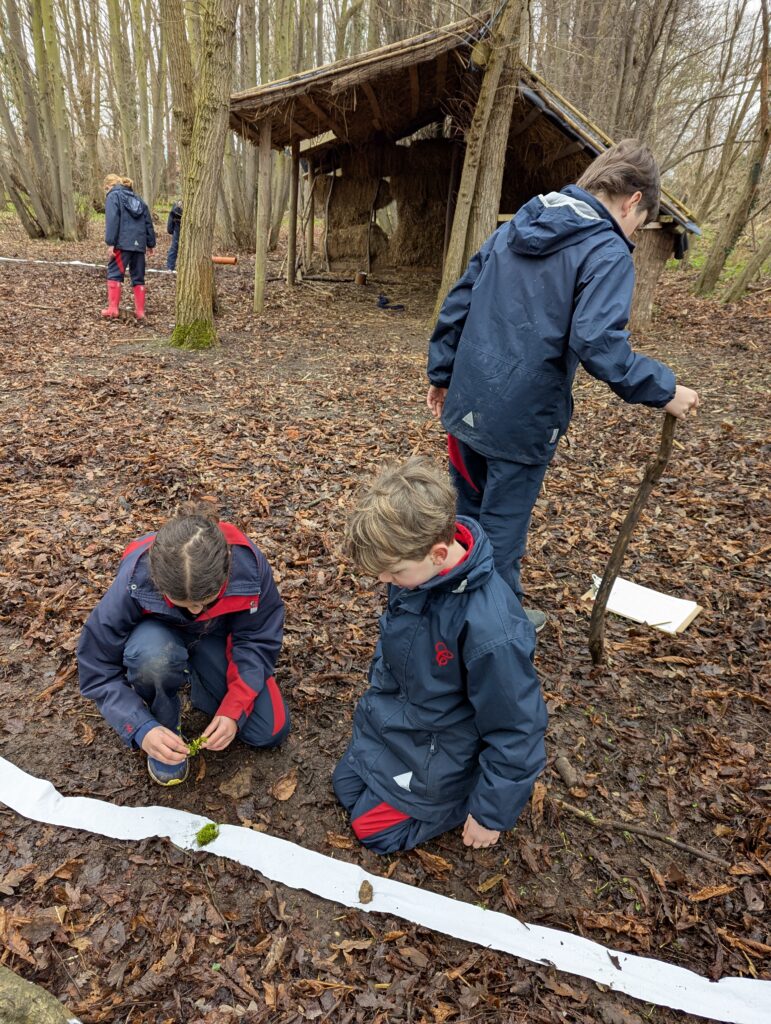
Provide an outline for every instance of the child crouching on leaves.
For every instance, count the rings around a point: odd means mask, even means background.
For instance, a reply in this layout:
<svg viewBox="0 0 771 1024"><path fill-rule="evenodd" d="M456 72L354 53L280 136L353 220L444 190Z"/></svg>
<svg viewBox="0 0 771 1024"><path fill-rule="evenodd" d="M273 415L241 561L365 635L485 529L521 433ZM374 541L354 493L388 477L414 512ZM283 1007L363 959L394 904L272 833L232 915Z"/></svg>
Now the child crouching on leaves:
<svg viewBox="0 0 771 1024"><path fill-rule="evenodd" d="M289 712L273 675L283 636L284 608L265 557L253 543L232 524L219 522L209 506L203 505L191 513L172 518L160 530L137 539L126 548L116 579L86 621L77 650L81 693L95 701L102 714L128 747L145 750L150 777L166 787L184 781L188 773L188 750L181 733L179 690L190 683L192 705L212 717L204 733L206 750L223 751L236 736L252 747L274 747L283 741L289 730Z"/></svg>
<svg viewBox="0 0 771 1024"><path fill-rule="evenodd" d="M455 517L455 493L443 471L424 459L413 459L402 466L385 470L359 498L347 527L347 550L361 568L389 585L387 607L380 621L380 637L369 672L369 687L355 710L352 739L332 778L336 797L350 813L352 829L363 844L381 855L411 848L462 824L464 845L489 848L516 822L545 763L544 738L547 716L533 662L535 633L515 595L494 569L492 546L476 521Z"/></svg>

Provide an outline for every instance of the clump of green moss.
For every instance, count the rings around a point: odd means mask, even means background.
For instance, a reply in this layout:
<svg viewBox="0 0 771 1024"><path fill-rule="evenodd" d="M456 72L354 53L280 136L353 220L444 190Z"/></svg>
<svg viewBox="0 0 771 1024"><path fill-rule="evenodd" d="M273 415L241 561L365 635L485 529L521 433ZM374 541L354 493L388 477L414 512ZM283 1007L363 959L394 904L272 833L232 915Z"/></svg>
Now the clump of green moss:
<svg viewBox="0 0 771 1024"><path fill-rule="evenodd" d="M213 842L218 837L220 829L218 824L214 823L208 823L199 830L196 835L196 840L200 848Z"/></svg>
<svg viewBox="0 0 771 1024"><path fill-rule="evenodd" d="M217 345L217 336L211 321L201 320L196 320L187 326L177 325L174 330L170 339L170 346L190 350L201 350L211 348Z"/></svg>
<svg viewBox="0 0 771 1024"><path fill-rule="evenodd" d="M188 756L193 757L197 755L206 743L208 738L204 736L199 737L194 739L187 744Z"/></svg>

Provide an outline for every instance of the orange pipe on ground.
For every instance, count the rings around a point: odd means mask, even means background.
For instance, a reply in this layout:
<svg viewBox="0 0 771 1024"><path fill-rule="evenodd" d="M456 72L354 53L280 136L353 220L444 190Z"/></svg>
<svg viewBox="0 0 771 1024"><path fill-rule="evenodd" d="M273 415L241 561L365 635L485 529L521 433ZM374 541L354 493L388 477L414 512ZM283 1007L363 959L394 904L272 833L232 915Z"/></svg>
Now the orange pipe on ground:
<svg viewBox="0 0 771 1024"><path fill-rule="evenodd" d="M238 261L237 256L212 256L212 263L220 265L236 265Z"/></svg>

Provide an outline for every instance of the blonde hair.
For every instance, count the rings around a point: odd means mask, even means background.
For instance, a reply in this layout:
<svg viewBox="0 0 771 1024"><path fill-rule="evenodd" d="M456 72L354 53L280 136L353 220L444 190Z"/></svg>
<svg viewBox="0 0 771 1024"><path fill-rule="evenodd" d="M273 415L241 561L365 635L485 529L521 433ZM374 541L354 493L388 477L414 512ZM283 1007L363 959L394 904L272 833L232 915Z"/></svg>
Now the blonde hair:
<svg viewBox="0 0 771 1024"><path fill-rule="evenodd" d="M660 173L655 157L648 146L636 139L625 139L605 151L591 163L576 182L577 186L593 194L603 192L612 198L619 196L630 196L638 190L643 194L638 206L646 211L646 222L650 222L658 216L660 197Z"/></svg>
<svg viewBox="0 0 771 1024"><path fill-rule="evenodd" d="M354 508L347 521L345 551L365 573L376 576L404 560L423 560L436 543L450 543L455 536L456 516L456 495L445 471L427 459L412 458L404 464L387 467L372 482L357 493Z"/></svg>
<svg viewBox="0 0 771 1024"><path fill-rule="evenodd" d="M105 176L103 183L104 190L108 191L116 185L122 185L130 189L133 189L133 183L132 179L113 173L111 173Z"/></svg>

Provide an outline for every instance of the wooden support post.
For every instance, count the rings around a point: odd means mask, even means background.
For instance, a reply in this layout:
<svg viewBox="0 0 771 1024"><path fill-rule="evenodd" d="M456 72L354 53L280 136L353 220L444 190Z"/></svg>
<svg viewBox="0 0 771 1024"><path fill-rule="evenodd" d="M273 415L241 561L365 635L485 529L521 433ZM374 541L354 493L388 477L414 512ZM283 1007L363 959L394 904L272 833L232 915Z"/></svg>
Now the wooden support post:
<svg viewBox="0 0 771 1024"><path fill-rule="evenodd" d="M307 179L307 187L306 214L307 218L306 223L305 257L306 261L306 271L310 269L312 262L314 250L314 229L315 207L315 170L312 164L310 164Z"/></svg>
<svg viewBox="0 0 771 1024"><path fill-rule="evenodd" d="M258 162L258 185L256 239L253 311L257 313L263 313L266 278L267 255L270 231L271 209L271 120L267 118L260 123Z"/></svg>
<svg viewBox="0 0 771 1024"><path fill-rule="evenodd" d="M462 147L460 142L455 142L452 148L450 175L446 207L445 231L444 237L442 263L443 267L452 231L452 227L456 204L462 162L461 157Z"/></svg>
<svg viewBox="0 0 771 1024"><path fill-rule="evenodd" d="M291 178L289 202L288 244L287 249L287 266L286 275L287 285L291 286L295 284L296 274L298 192L299 188L299 141L293 141L291 148Z"/></svg>
<svg viewBox="0 0 771 1024"><path fill-rule="evenodd" d="M644 506L654 486L660 479L668 462L672 449L676 418L666 412L658 453L648 464L636 496L620 529L594 602L590 621L589 648L593 664L598 665L604 661L604 617L609 596L620 569L632 533Z"/></svg>

